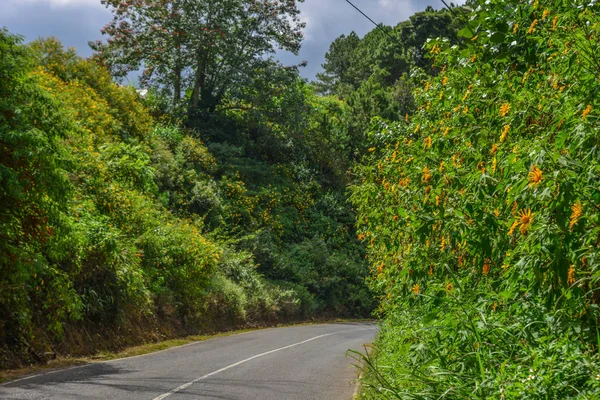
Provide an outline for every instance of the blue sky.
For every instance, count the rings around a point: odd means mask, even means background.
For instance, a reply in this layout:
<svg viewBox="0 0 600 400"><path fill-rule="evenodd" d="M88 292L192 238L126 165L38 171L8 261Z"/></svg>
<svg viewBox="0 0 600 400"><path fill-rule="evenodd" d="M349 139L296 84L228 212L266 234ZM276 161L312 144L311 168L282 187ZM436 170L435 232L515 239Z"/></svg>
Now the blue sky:
<svg viewBox="0 0 600 400"><path fill-rule="evenodd" d="M110 12L100 4L100 0L0 0L0 25L8 28L10 32L24 35L26 42L41 37L56 36L68 47L75 47L80 55L85 56L91 55L91 51L87 45L88 41L102 39L100 29L110 20ZM307 67L303 69L302 75L310 79L321 69L325 54L331 42L340 35L354 31L361 36L373 29L373 25L343 0L306 0L300 5L302 17L307 24L302 49L297 57L290 54L278 54L279 58L286 64L298 63L303 60L309 61ZM440 9L443 5L440 0L354 0L352 1L375 21L390 25L394 25L430 5ZM454 4L464 2L454 0Z"/></svg>

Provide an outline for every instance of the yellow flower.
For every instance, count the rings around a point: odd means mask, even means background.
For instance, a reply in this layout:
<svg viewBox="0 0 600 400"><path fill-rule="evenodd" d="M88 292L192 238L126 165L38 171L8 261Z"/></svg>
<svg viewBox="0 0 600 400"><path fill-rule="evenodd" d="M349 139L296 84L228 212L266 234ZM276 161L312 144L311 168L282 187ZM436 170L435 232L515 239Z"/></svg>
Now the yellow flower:
<svg viewBox="0 0 600 400"><path fill-rule="evenodd" d="M505 140L507 135L510 128L510 125L505 125L502 131L499 141L502 142Z"/></svg>
<svg viewBox="0 0 600 400"><path fill-rule="evenodd" d="M497 168L497 158L495 157L493 158L492 167L492 171L494 174Z"/></svg>
<svg viewBox="0 0 600 400"><path fill-rule="evenodd" d="M420 292L420 288L419 284L415 284L412 288L411 290L413 294L418 295Z"/></svg>
<svg viewBox="0 0 600 400"><path fill-rule="evenodd" d="M573 265L571 264L569 269L568 271L567 284L569 285L573 285L575 282L575 269Z"/></svg>
<svg viewBox="0 0 600 400"><path fill-rule="evenodd" d="M582 115L582 119L585 119L587 116L592 111L592 107L589 103L586 108L583 112Z"/></svg>
<svg viewBox="0 0 600 400"><path fill-rule="evenodd" d="M473 63L475 62L477 58L477 54L474 54L471 59L472 64Z"/></svg>
<svg viewBox="0 0 600 400"><path fill-rule="evenodd" d="M498 217L500 213L501 212L497 209L494 210L494 214L497 218Z"/></svg>
<svg viewBox="0 0 600 400"><path fill-rule="evenodd" d="M517 31L519 27L519 25L520 24L516 23L513 28L512 34L513 33L514 35Z"/></svg>
<svg viewBox="0 0 600 400"><path fill-rule="evenodd" d="M373 152L377 149L374 147L372 147L368 149L369 152Z"/></svg>
<svg viewBox="0 0 600 400"><path fill-rule="evenodd" d="M529 34L533 33L535 30L535 28L539 21L537 20L539 19L535 19L530 26L527 32Z"/></svg>
<svg viewBox="0 0 600 400"><path fill-rule="evenodd" d="M439 168L439 172L442 173L445 165L445 162L443 161L441 161Z"/></svg>
<svg viewBox="0 0 600 400"><path fill-rule="evenodd" d="M498 145L497 144L493 144L493 145L490 151L490 155L491 153L492 155L496 153L498 149Z"/></svg>
<svg viewBox="0 0 600 400"><path fill-rule="evenodd" d="M499 112L500 116L503 117L507 115L510 110L511 106L510 103L507 102L503 104L502 105Z"/></svg>
<svg viewBox="0 0 600 400"><path fill-rule="evenodd" d="M442 83L443 85L447 85L448 81L448 77L446 76L445 75L442 81Z"/></svg>
<svg viewBox="0 0 600 400"><path fill-rule="evenodd" d="M452 291L453 290L453 286L451 282L447 282L446 286L446 290L448 291Z"/></svg>
<svg viewBox="0 0 600 400"><path fill-rule="evenodd" d="M582 214L582 206L580 201L578 201L571 207L572 211L572 215L571 213L569 228L572 229L574 225L576 225L578 221Z"/></svg>
<svg viewBox="0 0 600 400"><path fill-rule="evenodd" d="M536 166L534 165L528 175L529 186L537 186L542 181L543 177L542 171Z"/></svg>
<svg viewBox="0 0 600 400"><path fill-rule="evenodd" d="M444 136L445 136L449 133L450 129L451 128L447 127L444 132L443 135Z"/></svg>
<svg viewBox="0 0 600 400"><path fill-rule="evenodd" d="M415 128L414 133L418 133L420 129L420 124L417 124Z"/></svg>
<svg viewBox="0 0 600 400"><path fill-rule="evenodd" d="M533 221L533 218L534 214L532 214L530 209L525 209L520 211L518 216L519 218L520 227L520 231L522 235L526 235Z"/></svg>
<svg viewBox="0 0 600 400"><path fill-rule="evenodd" d="M560 17L556 16L553 18L552 25L552 29L553 31L556 30L557 23L559 18Z"/></svg>

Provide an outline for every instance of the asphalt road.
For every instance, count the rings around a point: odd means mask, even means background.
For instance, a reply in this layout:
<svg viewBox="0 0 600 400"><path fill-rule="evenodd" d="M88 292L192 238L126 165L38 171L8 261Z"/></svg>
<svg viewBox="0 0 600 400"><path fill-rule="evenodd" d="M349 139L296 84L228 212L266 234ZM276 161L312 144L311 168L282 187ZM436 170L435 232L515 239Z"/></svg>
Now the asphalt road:
<svg viewBox="0 0 600 400"><path fill-rule="evenodd" d="M248 400L351 400L358 370L351 366L353 360L345 355L348 349L363 350L361 345L371 342L376 332L375 325L363 323L337 323L266 329L247 333L212 339L141 356L89 364L64 370L51 372L10 382L0 386L0 400L25 399L101 399L188 400L193 399Z"/></svg>

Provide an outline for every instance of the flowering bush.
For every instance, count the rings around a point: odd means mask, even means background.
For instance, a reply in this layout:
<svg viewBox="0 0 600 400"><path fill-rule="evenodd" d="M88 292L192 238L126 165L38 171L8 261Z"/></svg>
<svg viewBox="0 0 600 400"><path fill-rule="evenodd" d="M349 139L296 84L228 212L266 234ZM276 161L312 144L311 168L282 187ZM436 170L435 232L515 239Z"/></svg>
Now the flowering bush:
<svg viewBox="0 0 600 400"><path fill-rule="evenodd" d="M368 243L373 285L381 294L381 312L387 317L378 343L383 349L379 357L366 359L373 366L370 383L387 396L397 398L595 398L600 393L598 347L600 243L600 129L598 114L600 17L595 3L551 1L491 1L481 2L462 32L466 45L450 47L445 40L430 41L426 47L439 74L434 78L413 74L420 86L414 93L418 111L398 123L375 122L370 153L356 170L362 180L352 188L352 199L359 211L360 238Z"/></svg>

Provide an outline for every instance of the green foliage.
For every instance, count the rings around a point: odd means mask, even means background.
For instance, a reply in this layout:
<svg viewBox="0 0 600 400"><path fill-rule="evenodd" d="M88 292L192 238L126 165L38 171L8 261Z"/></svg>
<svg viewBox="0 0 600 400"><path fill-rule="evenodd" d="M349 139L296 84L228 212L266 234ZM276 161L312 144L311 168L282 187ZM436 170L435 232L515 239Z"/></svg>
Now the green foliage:
<svg viewBox="0 0 600 400"><path fill-rule="evenodd" d="M157 89L143 102L133 88L120 87L97 61L81 59L54 39L39 40L23 47L19 38L1 30L0 143L0 168L2 211L0 215L0 284L0 367L43 360L39 354L77 336L77 332L107 335L109 331L120 332L137 323L153 324L170 335L259 323L301 319L317 315L367 315L373 307L364 279L367 272L362 245L354 239L354 219L344 192L353 141L344 122L348 109L335 98L317 98L293 69L262 68L251 71L253 80L228 93L221 106L206 118L189 119L185 127L175 114L164 115L166 101Z"/></svg>
<svg viewBox="0 0 600 400"><path fill-rule="evenodd" d="M43 254L62 251L53 237L69 232L70 227L63 217L72 188L67 178L66 167L66 156L59 144L64 132L72 126L58 102L38 85L37 78L30 74L33 64L29 50L19 44L21 39L0 29L0 172L0 200L2 207L0 214L0 285L2 289L0 296L0 334L3 346L10 346L19 350L25 349L32 336L29 322L46 308L46 321L53 332L61 333L60 321L65 315L79 316L80 305L74 297L73 290L61 268L46 261Z"/></svg>
<svg viewBox="0 0 600 400"><path fill-rule="evenodd" d="M494 398L521 399L596 398L600 392L598 348L598 235L600 190L596 93L598 89L598 6L549 0L530 2L482 1L460 34L470 39L460 49L447 40L429 41L426 47L433 67L441 72L435 77L415 72L417 111L401 122L378 121L372 128L370 153L356 169L360 181L352 187L352 199L359 211L360 239L368 243L373 286L381 296L380 310L385 319L375 358L366 357L371 370L365 398L434 399Z"/></svg>
<svg viewBox="0 0 600 400"><path fill-rule="evenodd" d="M246 0L174 0L157 3L140 3L121 0L101 0L103 4L113 13L113 18L101 31L110 37L105 44L100 41L90 44L97 53L95 57L111 69L114 75L120 77L143 66L142 84L172 96L171 105L175 107L187 100L187 108L189 116L203 118L220 104L226 95L232 96L246 86L254 72L265 68L276 71L282 69L280 64L266 58L278 48L298 53L304 24L298 18L299 11L295 2L258 2Z"/></svg>

